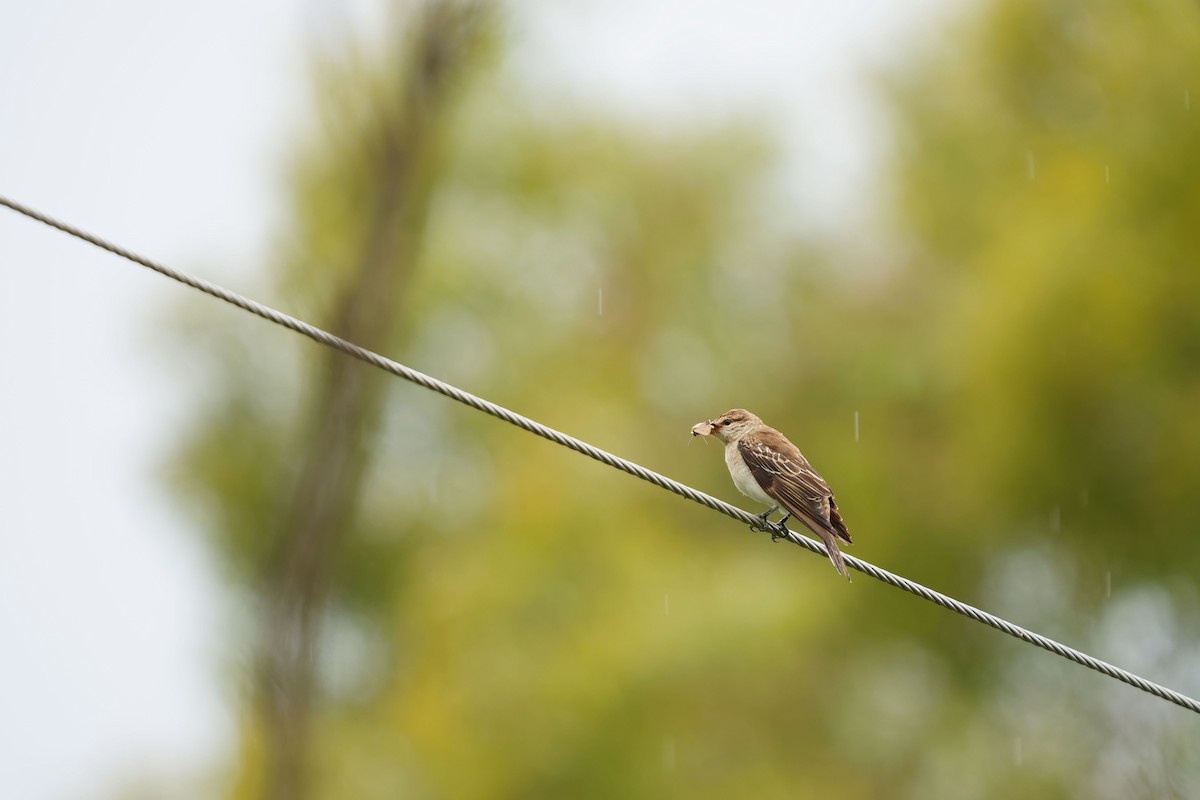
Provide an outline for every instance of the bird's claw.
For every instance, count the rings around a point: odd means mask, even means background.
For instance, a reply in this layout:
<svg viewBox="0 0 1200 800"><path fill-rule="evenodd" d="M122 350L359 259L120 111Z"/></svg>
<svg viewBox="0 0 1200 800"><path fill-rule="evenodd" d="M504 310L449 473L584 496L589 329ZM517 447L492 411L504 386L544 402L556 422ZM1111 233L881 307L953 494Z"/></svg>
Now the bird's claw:
<svg viewBox="0 0 1200 800"><path fill-rule="evenodd" d="M779 525L779 529L770 531L770 541L775 541L781 539L789 539L787 527L787 521L792 518L792 513L788 511L780 521L774 524Z"/></svg>
<svg viewBox="0 0 1200 800"><path fill-rule="evenodd" d="M785 513L784 517L776 524L776 527L770 530L771 537L773 542L779 539L784 539L789 538L787 534L786 521L791 518L791 513Z"/></svg>
<svg viewBox="0 0 1200 800"><path fill-rule="evenodd" d="M755 515L754 516L758 519L758 523L753 523L749 526L752 531L759 530L770 532L773 540L778 536L774 529L772 523L768 522L768 517L777 510L777 506L766 511Z"/></svg>
<svg viewBox="0 0 1200 800"><path fill-rule="evenodd" d="M784 526L787 520L792 516L790 512L786 512L783 518L777 523L772 523L768 521L769 516L780 508L776 505L768 510L754 516L760 521L750 526L752 530L763 530L770 534L772 541L776 541L782 538L788 538L788 534L787 530Z"/></svg>

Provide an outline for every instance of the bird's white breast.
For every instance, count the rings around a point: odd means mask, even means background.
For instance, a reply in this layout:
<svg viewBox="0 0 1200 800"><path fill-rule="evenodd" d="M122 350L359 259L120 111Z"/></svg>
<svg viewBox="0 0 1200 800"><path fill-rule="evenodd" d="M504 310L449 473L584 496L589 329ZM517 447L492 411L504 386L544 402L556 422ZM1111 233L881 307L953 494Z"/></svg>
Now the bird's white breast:
<svg viewBox="0 0 1200 800"><path fill-rule="evenodd" d="M741 456L737 443L731 442L725 446L725 459L732 478L736 486L741 493L754 500L769 506L776 506L777 504L760 486Z"/></svg>

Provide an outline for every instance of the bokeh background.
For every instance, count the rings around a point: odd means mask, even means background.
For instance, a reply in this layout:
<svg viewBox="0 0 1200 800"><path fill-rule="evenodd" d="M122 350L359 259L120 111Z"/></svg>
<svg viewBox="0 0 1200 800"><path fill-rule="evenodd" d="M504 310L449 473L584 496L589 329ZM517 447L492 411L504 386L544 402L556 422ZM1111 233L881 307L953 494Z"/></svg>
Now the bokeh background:
<svg viewBox="0 0 1200 800"><path fill-rule="evenodd" d="M862 557L1194 696L1200 693L1200 263L1200 9L1186 0L657 3L529 0L172 4L0 3L0 192L272 304L408 364L738 504L717 448L687 439L689 425L738 404L790 434L835 488ZM825 561L415 387L391 379L5 211L0 230L0 795L25 798L644 797L1200 797L1200 727L1189 713L861 577L847 586Z"/></svg>

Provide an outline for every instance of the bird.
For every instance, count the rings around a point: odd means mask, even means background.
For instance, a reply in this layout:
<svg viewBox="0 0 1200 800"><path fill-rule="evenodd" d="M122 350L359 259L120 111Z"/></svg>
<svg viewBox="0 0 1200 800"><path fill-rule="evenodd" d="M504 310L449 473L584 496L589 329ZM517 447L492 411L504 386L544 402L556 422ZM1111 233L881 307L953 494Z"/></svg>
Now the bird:
<svg viewBox="0 0 1200 800"><path fill-rule="evenodd" d="M837 573L851 580L837 543L838 539L851 545L852 539L827 483L812 467L797 447L782 434L745 409L735 408L713 419L698 423L691 428L692 436L713 436L724 444L725 460L736 488L747 497L769 506L769 510L757 515L765 523L770 515L781 508L786 512L780 524L795 516L822 539Z"/></svg>

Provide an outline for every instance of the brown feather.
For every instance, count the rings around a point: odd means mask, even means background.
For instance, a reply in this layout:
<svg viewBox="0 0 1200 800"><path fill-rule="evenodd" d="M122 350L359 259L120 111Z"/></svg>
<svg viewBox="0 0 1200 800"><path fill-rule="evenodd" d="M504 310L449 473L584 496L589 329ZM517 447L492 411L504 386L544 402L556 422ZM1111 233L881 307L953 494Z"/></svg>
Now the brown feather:
<svg viewBox="0 0 1200 800"><path fill-rule="evenodd" d="M824 541L831 559L839 573L849 577L836 542L838 537L849 544L853 542L827 483L816 473L797 447L776 430L765 426L760 430L754 431L737 443L740 454L754 478L766 493Z"/></svg>

